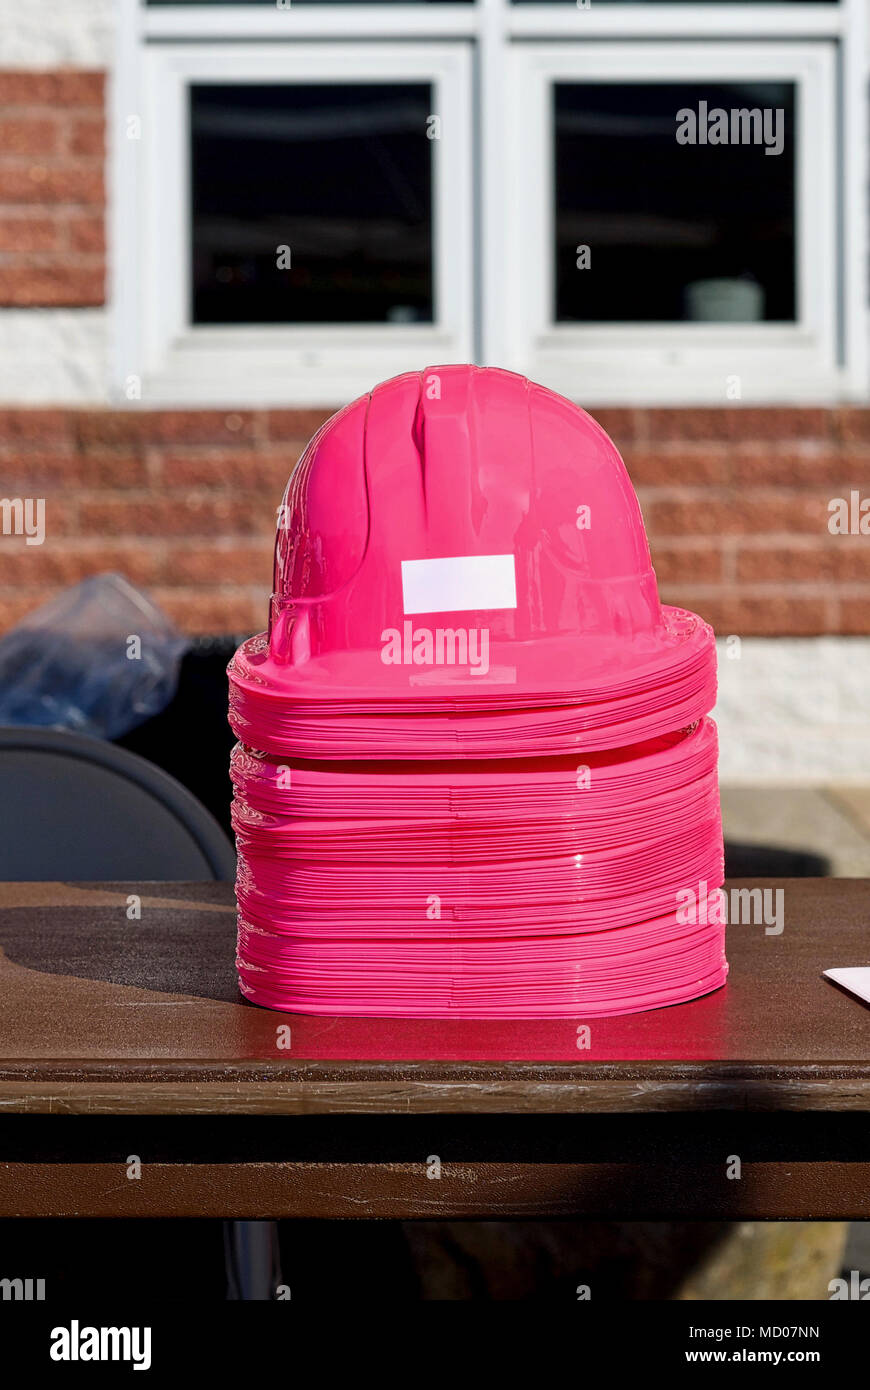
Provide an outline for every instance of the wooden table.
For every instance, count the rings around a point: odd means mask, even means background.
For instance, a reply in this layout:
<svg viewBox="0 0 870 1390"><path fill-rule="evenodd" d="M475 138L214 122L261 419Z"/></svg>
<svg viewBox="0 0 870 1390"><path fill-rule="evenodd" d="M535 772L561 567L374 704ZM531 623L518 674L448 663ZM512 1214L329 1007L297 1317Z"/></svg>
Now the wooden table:
<svg viewBox="0 0 870 1390"><path fill-rule="evenodd" d="M821 977L823 968L870 961L870 891L862 880L763 881L785 892L785 931L776 937L757 925L729 928L730 980L724 989L691 1004L618 1019L498 1022L357 1020L280 1015L242 1002L233 972L234 904L231 886L218 884L0 884L0 1215L277 1217L282 1216L729 1218L870 1219L870 1009ZM590 1046L578 1049L578 1028L588 1021ZM141 1178L126 1176L134 1157L141 1159Z"/></svg>

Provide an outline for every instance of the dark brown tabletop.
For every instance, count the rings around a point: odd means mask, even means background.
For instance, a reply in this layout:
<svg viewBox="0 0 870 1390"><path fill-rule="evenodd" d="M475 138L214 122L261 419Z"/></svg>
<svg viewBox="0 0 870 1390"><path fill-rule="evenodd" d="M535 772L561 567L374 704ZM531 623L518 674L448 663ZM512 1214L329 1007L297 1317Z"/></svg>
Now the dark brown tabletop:
<svg viewBox="0 0 870 1390"><path fill-rule="evenodd" d="M250 1006L238 993L233 962L235 919L232 887L220 884L0 884L0 1213L145 1214L141 1181L104 1182L105 1168L136 1152L136 1125L147 1123L152 1151L149 1214L459 1215L613 1213L615 1199L624 1215L684 1213L697 1201L697 1215L870 1215L870 1153L861 1148L870 1110L870 1008L821 977L825 967L870 964L870 890L861 880L795 880L726 885L784 890L784 931L769 935L762 924L728 928L729 980L724 989L690 1004L614 1019L524 1021L372 1020L285 1015ZM460 1123L465 1154L452 1186L425 1180L425 1159L453 1144ZM371 1138L342 1160L342 1132L353 1116L396 1138L395 1161ZM754 1183L722 1181L726 1158L754 1135L759 1142ZM622 1161L631 1117L647 1124L645 1143L662 1145L657 1159ZM708 1172L719 1197L690 1192L677 1161L698 1140L692 1172ZM32 1146L9 1117L28 1115ZM412 1125L423 1152L414 1160L406 1152ZM302 1136L322 1135L324 1148L305 1149ZM115 1159L93 1149L103 1144L121 1146ZM82 1121L59 1131L59 1115ZM545 1154L533 1152L531 1124ZM490 1138L473 1127L491 1121ZM820 1184L830 1190L818 1212Z"/></svg>
<svg viewBox="0 0 870 1390"><path fill-rule="evenodd" d="M799 880L764 884L784 892L784 931L768 935L763 925L731 926L728 933L729 980L725 988L689 1004L612 1019L519 1021L379 1020L286 1015L252 1006L239 995L234 968L235 899L226 884L0 884L0 1098L8 1108L105 1110L323 1112L438 1110L638 1110L726 1104L778 1108L870 1108L870 1008L821 977L825 967L870 963L870 887L862 880ZM128 899L138 894L140 918L128 918Z"/></svg>

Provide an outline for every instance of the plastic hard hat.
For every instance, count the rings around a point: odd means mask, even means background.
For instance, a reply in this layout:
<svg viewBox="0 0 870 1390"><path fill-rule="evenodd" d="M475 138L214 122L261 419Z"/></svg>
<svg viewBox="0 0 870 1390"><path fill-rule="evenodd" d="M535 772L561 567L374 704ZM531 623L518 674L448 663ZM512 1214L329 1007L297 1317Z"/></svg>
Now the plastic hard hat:
<svg viewBox="0 0 870 1390"><path fill-rule="evenodd" d="M714 662L711 630L692 613L661 606L639 505L623 462L607 434L587 413L557 394L508 371L450 364L400 376L380 385L333 416L314 436L289 481L279 516L268 639L253 639L241 648L230 670L234 683L305 702L321 699L378 704L421 698L421 680L433 703L496 697L504 704L577 699L585 692L668 681L668 671ZM487 660L480 658L485 633Z"/></svg>

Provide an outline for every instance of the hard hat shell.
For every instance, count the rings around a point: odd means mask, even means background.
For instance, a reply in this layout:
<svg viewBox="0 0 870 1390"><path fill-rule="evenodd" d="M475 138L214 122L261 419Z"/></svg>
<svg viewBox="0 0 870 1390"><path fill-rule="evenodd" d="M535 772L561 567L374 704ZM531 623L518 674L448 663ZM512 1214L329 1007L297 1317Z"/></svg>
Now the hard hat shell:
<svg viewBox="0 0 870 1390"><path fill-rule="evenodd" d="M268 639L245 643L230 670L235 682L299 699L419 700L425 665L438 666L438 633L449 633L442 669L429 672L432 701L462 696L470 702L501 685L507 702L550 697L664 676L671 665L683 668L704 659L712 644L712 631L692 613L661 607L639 505L624 465L608 435L587 413L556 393L505 370L448 364L395 377L336 413L314 436L289 480L279 515ZM474 648L474 634L486 634L487 664L450 660Z"/></svg>

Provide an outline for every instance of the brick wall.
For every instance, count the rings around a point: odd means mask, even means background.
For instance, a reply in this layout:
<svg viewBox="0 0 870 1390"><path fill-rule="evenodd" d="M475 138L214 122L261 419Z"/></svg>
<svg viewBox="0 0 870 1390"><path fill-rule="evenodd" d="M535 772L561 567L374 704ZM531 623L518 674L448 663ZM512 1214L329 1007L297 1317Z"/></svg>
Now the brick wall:
<svg viewBox="0 0 870 1390"><path fill-rule="evenodd" d="M249 412L7 408L0 410L0 497L46 497L48 538L41 548L0 536L0 631L58 589L109 567L144 585L189 632L251 631L264 623L275 512L286 477L305 441L328 411ZM870 495L870 409L760 409L735 406L716 409L607 409L594 412L622 450L641 499L663 598L702 612L722 634L784 635L870 634L870 538L829 535L828 500L857 489ZM105 302L105 82L100 71L57 70L0 73L0 306L85 308Z"/></svg>
<svg viewBox="0 0 870 1390"><path fill-rule="evenodd" d="M90 306L102 304L105 298L104 81L103 73L59 70L52 72L0 72L0 306Z"/></svg>
<svg viewBox="0 0 870 1390"><path fill-rule="evenodd" d="M689 607L703 614L721 634L802 636L870 633L870 536L830 535L828 503L834 497L848 498L852 488L870 497L870 408L759 408L734 406L711 409L592 410L620 447L641 501L663 601Z"/></svg>
<svg viewBox="0 0 870 1390"><path fill-rule="evenodd" d="M192 633L248 632L264 626L277 507L290 470L310 434L329 412L267 412L60 410L0 409L0 473L3 496L46 497L46 538L43 546L27 546L21 537L0 538L0 626L3 630L55 590L103 570L116 569L147 590L184 629Z"/></svg>
<svg viewBox="0 0 870 1390"><path fill-rule="evenodd" d="M328 411L200 411L0 409L0 496L46 497L46 544L28 547L20 537L0 538L0 627L5 628L57 589L104 569L119 569L149 592L190 633L248 632L264 626L276 509L292 464ZM870 537L832 536L827 529L829 499L857 490L870 496L870 409L760 409L735 407L716 409L603 409L593 412L619 445L641 499L663 598L700 611L721 634L794 635L870 633Z"/></svg>

